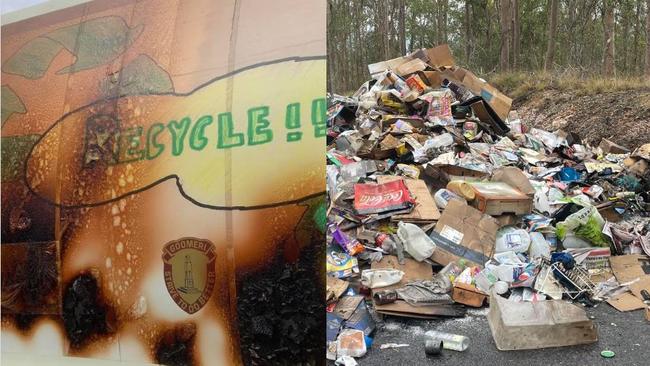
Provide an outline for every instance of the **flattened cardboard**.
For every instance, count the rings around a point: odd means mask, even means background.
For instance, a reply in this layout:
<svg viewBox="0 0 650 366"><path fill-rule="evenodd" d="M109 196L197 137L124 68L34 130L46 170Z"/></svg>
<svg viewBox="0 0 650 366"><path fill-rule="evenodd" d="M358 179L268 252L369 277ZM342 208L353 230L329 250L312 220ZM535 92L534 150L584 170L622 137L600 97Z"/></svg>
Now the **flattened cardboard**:
<svg viewBox="0 0 650 366"><path fill-rule="evenodd" d="M423 262L418 262L409 258L405 258L404 264L400 265L396 256L386 255L380 261L371 263L371 269L397 269L404 272L404 276L402 277L401 281L393 285L380 288L379 290L388 290L403 287L409 282L416 280L420 280L424 279L431 280L433 276L432 266Z"/></svg>
<svg viewBox="0 0 650 366"><path fill-rule="evenodd" d="M634 296L635 296L641 300L643 300L643 296L641 295L641 291L644 290L648 291L650 294L650 275L645 275L640 278L640 280L629 286L630 290Z"/></svg>
<svg viewBox="0 0 650 366"><path fill-rule="evenodd" d="M363 331L365 335L369 335L374 331L375 327L375 323L370 314L367 307L365 302L361 301L356 309L352 314L345 322L345 328L350 329L355 329Z"/></svg>
<svg viewBox="0 0 650 366"><path fill-rule="evenodd" d="M443 44L433 48L425 49L426 54L429 59L428 63L435 68L448 67L455 66L455 62L448 45L447 44Z"/></svg>
<svg viewBox="0 0 650 366"><path fill-rule="evenodd" d="M417 223L423 223L432 222L440 218L440 212L424 181L419 179L403 179L409 191L415 197L415 207L410 213L406 214L395 215L391 217L391 221L401 221ZM385 183L390 181L402 179L402 177L394 176L378 176L377 179L378 183Z"/></svg>
<svg viewBox="0 0 650 366"><path fill-rule="evenodd" d="M462 234L462 238L453 247L443 248L439 244L431 257L434 262L444 265L457 260L462 257L478 266L482 267L485 264L472 259L477 257L469 254L477 253L481 257L486 257L491 258L494 252L496 233L499 227L498 223L494 218L484 214L472 207L458 200L451 200L446 207L436 225L434 231L439 234L444 231L448 232L453 230Z"/></svg>
<svg viewBox="0 0 650 366"><path fill-rule="evenodd" d="M349 281L344 281L332 276L326 276L326 289L327 293L326 298L326 302L329 303L337 300L347 289L349 285Z"/></svg>
<svg viewBox="0 0 650 366"><path fill-rule="evenodd" d="M406 62L400 65L393 70L402 77L412 73L425 70L427 66L425 62L417 58Z"/></svg>
<svg viewBox="0 0 650 366"><path fill-rule="evenodd" d="M364 297L362 296L343 296L338 302L334 310L334 312L343 319L347 320L356 310L361 302L363 301Z"/></svg>
<svg viewBox="0 0 650 366"><path fill-rule="evenodd" d="M371 64L368 65L369 72L374 78L374 76L383 72L390 69L394 69L406 62L412 60L412 56L404 56Z"/></svg>
<svg viewBox="0 0 650 366"><path fill-rule="evenodd" d="M452 305L444 305L426 306L414 307L403 301L399 300L394 303L386 305L382 305L382 310L377 309L377 312L386 315L423 319L433 319L441 317L464 317L466 313L465 308ZM391 309L386 309L387 305L391 305Z"/></svg>
<svg viewBox="0 0 650 366"><path fill-rule="evenodd" d="M418 318L432 318L442 316L464 316L464 311L455 307L447 305L425 306L413 306L403 301L399 300L394 303L382 305L375 304L375 308L378 313L399 316ZM409 282L416 280L431 279L433 276L432 266L426 263L417 261L407 258L404 265L399 265L397 257L393 256L384 256L381 261L372 263L371 269L398 269L404 272L402 280L397 284L380 288L384 290L399 288L404 286Z"/></svg>
<svg viewBox="0 0 650 366"><path fill-rule="evenodd" d="M650 261L647 256L636 254L631 255L613 256L609 259L612 271L618 282L623 283L631 281L637 278L645 277L647 275L642 266L642 262L646 262Z"/></svg>
<svg viewBox="0 0 650 366"><path fill-rule="evenodd" d="M619 311L623 312L641 309L645 308L647 306L641 300L629 292L625 292L615 298L607 300L607 303L614 307Z"/></svg>

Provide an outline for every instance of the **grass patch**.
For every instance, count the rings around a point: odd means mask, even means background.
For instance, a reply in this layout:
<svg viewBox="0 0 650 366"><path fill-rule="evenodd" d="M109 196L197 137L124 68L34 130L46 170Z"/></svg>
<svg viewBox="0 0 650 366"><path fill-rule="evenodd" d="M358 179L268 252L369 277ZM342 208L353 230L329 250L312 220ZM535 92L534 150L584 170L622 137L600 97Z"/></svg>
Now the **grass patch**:
<svg viewBox="0 0 650 366"><path fill-rule="evenodd" d="M492 75L488 81L502 92L514 99L539 91L548 90L569 91L579 96L599 94L605 92L630 91L650 91L650 80L639 77L630 77L608 78L596 76L580 77L582 76L571 74L553 74L541 72L512 72L508 73L500 73Z"/></svg>

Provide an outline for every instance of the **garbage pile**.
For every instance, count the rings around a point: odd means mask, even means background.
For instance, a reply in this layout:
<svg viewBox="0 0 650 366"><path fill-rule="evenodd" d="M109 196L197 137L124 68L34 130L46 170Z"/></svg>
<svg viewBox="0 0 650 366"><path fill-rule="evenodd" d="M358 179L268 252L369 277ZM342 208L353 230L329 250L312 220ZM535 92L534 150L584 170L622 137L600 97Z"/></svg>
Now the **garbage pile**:
<svg viewBox="0 0 650 366"><path fill-rule="evenodd" d="M588 306L604 300L621 311L648 308L644 301L650 290L649 262L650 248L650 143L632 150L604 139L596 147L582 141L578 133L559 130L551 132L528 126L511 107L512 100L472 73L456 65L446 44L368 66L372 78L351 96L329 95L327 166L328 217L327 278L328 358L340 364L352 365L371 348L377 321L383 315L423 318L464 317L467 307L490 306L488 319L497 347L501 350L552 347L595 342L598 334L583 309L568 302L580 302ZM442 348L462 351L469 346L464 336L432 332L426 345L426 354L439 353ZM534 337L517 337L523 326ZM408 346L388 343L380 348Z"/></svg>

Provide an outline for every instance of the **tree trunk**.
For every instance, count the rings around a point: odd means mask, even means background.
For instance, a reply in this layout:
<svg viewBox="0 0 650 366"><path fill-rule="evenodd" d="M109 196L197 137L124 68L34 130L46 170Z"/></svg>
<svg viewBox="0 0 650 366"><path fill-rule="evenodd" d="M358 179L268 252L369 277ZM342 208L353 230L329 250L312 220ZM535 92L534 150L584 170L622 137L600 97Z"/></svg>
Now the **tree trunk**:
<svg viewBox="0 0 650 366"><path fill-rule="evenodd" d="M435 0L436 12L436 22L437 26L436 33L437 44L441 44L446 43L445 34L446 23L445 21L446 17L444 4L447 0Z"/></svg>
<svg viewBox="0 0 650 366"><path fill-rule="evenodd" d="M613 77L615 73L614 62L614 5L612 0L603 0L604 12L604 38L605 44L604 44L603 67L603 75L607 77Z"/></svg>
<svg viewBox="0 0 650 366"><path fill-rule="evenodd" d="M638 52L638 41L640 30L640 23L641 1L637 0L636 3L635 22L634 26L633 61L633 66L632 70L634 74L640 72Z"/></svg>
<svg viewBox="0 0 650 366"><path fill-rule="evenodd" d="M518 58L520 50L520 28L519 5L519 0L512 0L512 60L512 64L515 71L518 67Z"/></svg>
<svg viewBox="0 0 650 366"><path fill-rule="evenodd" d="M472 45L473 40L471 36L470 29L470 0L465 0L464 13L464 20L465 42L465 61L466 65L469 65L469 62Z"/></svg>
<svg viewBox="0 0 650 366"><path fill-rule="evenodd" d="M379 41L380 45L381 45L380 49L381 51L380 56L382 60L386 60L390 58L389 56L390 50L390 42L388 30L388 0L379 0L377 4L377 25Z"/></svg>
<svg viewBox="0 0 650 366"><path fill-rule="evenodd" d="M500 46L500 51L499 68L501 72L509 71L509 53L510 39L509 35L510 21L510 0L499 0L500 10L500 17L499 15L501 29Z"/></svg>
<svg viewBox="0 0 650 366"><path fill-rule="evenodd" d="M557 24L558 4L558 0L549 0L550 4L548 22L548 38L546 56L544 64L544 71L549 71L553 66L555 54L555 49Z"/></svg>
<svg viewBox="0 0 650 366"><path fill-rule="evenodd" d="M646 13L646 32L645 55L645 73L646 77L650 78L650 0L647 0Z"/></svg>
<svg viewBox="0 0 650 366"><path fill-rule="evenodd" d="M622 72L627 74L628 70L628 54L629 20L629 16L630 12L629 11L628 4L624 4L622 11L622 30L621 34L622 38L621 37L622 43Z"/></svg>
<svg viewBox="0 0 650 366"><path fill-rule="evenodd" d="M490 3L486 2L485 6L486 20L487 24L486 35L486 45L485 49L486 51L486 55L485 55L490 61L490 65L492 61L491 57L492 43L492 19L490 9Z"/></svg>
<svg viewBox="0 0 650 366"><path fill-rule="evenodd" d="M405 18L405 0L399 0L399 37L400 51L401 55L405 55L407 51L406 42Z"/></svg>

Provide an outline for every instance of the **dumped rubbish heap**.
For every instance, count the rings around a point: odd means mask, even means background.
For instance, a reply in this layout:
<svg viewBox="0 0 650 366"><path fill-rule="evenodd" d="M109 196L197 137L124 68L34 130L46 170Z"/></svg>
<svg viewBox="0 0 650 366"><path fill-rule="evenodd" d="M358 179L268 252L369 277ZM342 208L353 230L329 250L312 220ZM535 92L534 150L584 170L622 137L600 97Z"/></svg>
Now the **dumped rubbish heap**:
<svg viewBox="0 0 650 366"><path fill-rule="evenodd" d="M490 306L488 320L498 350L532 349L597 342L596 328L578 303L588 306L605 301L620 311L644 309L650 321L646 296L650 290L649 260L650 250L650 143L632 150L604 139L593 147L574 133L560 130L549 132L529 126L511 108L511 99L472 73L456 65L446 44L368 66L372 78L351 96L330 95L328 115L327 182L328 197L327 276L328 359L351 366L372 347L372 339L381 315L422 318L463 317L467 307ZM443 349L465 350L471 340L461 336L429 331L426 354L437 354ZM385 344L381 348L402 347L406 344Z"/></svg>

